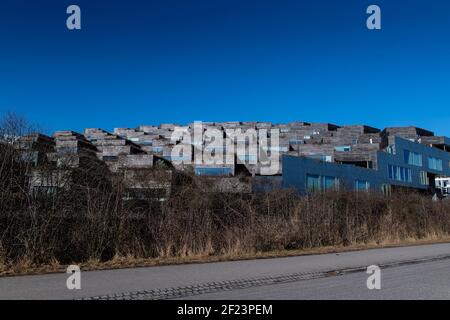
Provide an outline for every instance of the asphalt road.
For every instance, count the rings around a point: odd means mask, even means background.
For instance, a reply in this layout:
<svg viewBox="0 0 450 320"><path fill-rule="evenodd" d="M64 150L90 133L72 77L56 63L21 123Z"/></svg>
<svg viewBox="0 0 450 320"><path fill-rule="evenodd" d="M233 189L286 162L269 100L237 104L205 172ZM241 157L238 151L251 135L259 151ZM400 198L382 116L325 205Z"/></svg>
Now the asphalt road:
<svg viewBox="0 0 450 320"><path fill-rule="evenodd" d="M216 293L195 296L187 298L194 300L200 299L211 300L266 300L270 299L293 300L397 300L422 300L431 299L435 300L450 299L450 260L447 260L388 268L381 271L381 290L367 290L366 281L369 275L363 272L354 273L342 276L300 281L231 291L224 291Z"/></svg>
<svg viewBox="0 0 450 320"><path fill-rule="evenodd" d="M81 290L68 290L66 286L67 274L54 274L0 278L0 299L75 299L79 298L130 299L313 299L450 299L450 243L409 247L377 249L344 253L269 259L141 268L101 271L81 272ZM368 290L366 284L367 277L366 268L370 265L378 265L381 269L381 290Z"/></svg>

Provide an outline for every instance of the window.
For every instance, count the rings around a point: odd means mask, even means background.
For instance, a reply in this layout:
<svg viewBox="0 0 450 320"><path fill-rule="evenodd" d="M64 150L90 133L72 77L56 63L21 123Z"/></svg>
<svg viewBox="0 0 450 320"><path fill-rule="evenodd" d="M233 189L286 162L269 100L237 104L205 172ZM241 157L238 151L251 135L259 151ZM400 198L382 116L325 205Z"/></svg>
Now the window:
<svg viewBox="0 0 450 320"><path fill-rule="evenodd" d="M429 169L440 171L444 170L443 169L442 160L434 157L428 157L428 165Z"/></svg>
<svg viewBox="0 0 450 320"><path fill-rule="evenodd" d="M420 173L420 180L422 185L429 185L429 178L427 172L423 171L422 171Z"/></svg>
<svg viewBox="0 0 450 320"><path fill-rule="evenodd" d="M388 146L385 150L386 152L390 154L394 154L394 155L396 154L396 150L395 145L392 145Z"/></svg>
<svg viewBox="0 0 450 320"><path fill-rule="evenodd" d="M382 184L382 191L384 195L389 196L390 196L392 192L391 185L389 184Z"/></svg>
<svg viewBox="0 0 450 320"><path fill-rule="evenodd" d="M351 151L351 146L336 146L335 149L335 151L342 152L347 152Z"/></svg>
<svg viewBox="0 0 450 320"><path fill-rule="evenodd" d="M325 176L323 179L324 189L326 190L333 189L337 189L338 187L338 179L334 177L329 176Z"/></svg>
<svg viewBox="0 0 450 320"><path fill-rule="evenodd" d="M368 191L370 186L369 182L368 181L360 180L356 180L355 183L355 191Z"/></svg>
<svg viewBox="0 0 450 320"><path fill-rule="evenodd" d="M117 161L118 159L118 157L116 156L103 156L103 160L106 161Z"/></svg>
<svg viewBox="0 0 450 320"><path fill-rule="evenodd" d="M412 182L412 176L411 169L398 166L394 165L389 165L388 167L389 175L389 179L398 181L403 182Z"/></svg>
<svg viewBox="0 0 450 320"><path fill-rule="evenodd" d="M321 190L320 185L320 176L316 175L307 175L307 180L306 184L307 186L307 190L310 192L314 192L319 191Z"/></svg>
<svg viewBox="0 0 450 320"><path fill-rule="evenodd" d="M410 150L404 150L404 157L405 163L406 163L410 165L419 166L421 167L422 165L422 155L418 153L409 151Z"/></svg>
<svg viewBox="0 0 450 320"><path fill-rule="evenodd" d="M337 189L339 185L339 179L335 177L331 176L327 176L311 175L308 174L306 179L306 183L307 191L310 192L324 191L327 190Z"/></svg>
<svg viewBox="0 0 450 320"><path fill-rule="evenodd" d="M332 157L330 155L320 154L309 154L305 157L312 159L314 159L326 162L332 162Z"/></svg>

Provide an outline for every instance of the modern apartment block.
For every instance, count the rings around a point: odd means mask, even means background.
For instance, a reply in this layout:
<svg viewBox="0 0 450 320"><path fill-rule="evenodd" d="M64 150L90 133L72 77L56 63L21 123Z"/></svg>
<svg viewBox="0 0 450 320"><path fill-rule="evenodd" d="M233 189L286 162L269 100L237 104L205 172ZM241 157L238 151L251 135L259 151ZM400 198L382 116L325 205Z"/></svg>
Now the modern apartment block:
<svg viewBox="0 0 450 320"><path fill-rule="evenodd" d="M259 129L266 129L270 139L270 129L279 130L279 143L277 147L281 160L280 170L276 175L281 176L282 187L292 187L302 193L333 188L344 188L350 190L370 190L388 193L394 188L408 188L425 191L439 192L444 195L448 193L439 183L450 176L450 139L442 136L434 136L433 132L415 127L392 127L382 130L364 125L354 125L340 126L328 123L293 122L284 124L274 124L266 122L212 122L204 124L205 130L212 128L223 132L225 137L227 129L240 129L244 132L256 132L260 135ZM215 176L237 175L263 176L259 165L251 162L252 155L236 156L235 166L198 166L194 168L196 174ZM140 136L135 141L138 145L142 139L148 145L156 142L159 147L162 142L170 140L169 133L177 128L175 124L150 127L141 126L133 131L122 129L116 129L117 134L126 133L122 136L126 138ZM168 152L178 142L172 140L163 146ZM182 127L192 134L193 123ZM193 148L208 148L208 145L197 145ZM161 129L162 135L158 134Z"/></svg>
<svg viewBox="0 0 450 320"><path fill-rule="evenodd" d="M373 153L373 160L370 168L366 168L352 164L327 163L302 157L283 156L283 187L295 187L300 192L316 191L336 188L343 188L356 191L380 191L389 194L393 188L408 188L426 191L431 191L438 189L435 182L445 176L450 176L450 152L411 141L395 135L390 144L383 149Z"/></svg>
<svg viewBox="0 0 450 320"><path fill-rule="evenodd" d="M45 158L56 164L64 163L63 158L70 158L77 165L83 165L80 159L95 158L95 163L106 165L111 172L124 175L131 189L155 188L159 185L154 181L144 188L143 173L159 162L171 170L176 169L219 180L214 190L228 191L239 190L269 190L272 182L275 187L294 188L301 193L338 188L350 190L370 190L389 193L396 188L407 188L448 195L450 171L450 138L437 136L430 131L415 127L393 127L382 130L364 125L349 125L343 126L327 123L310 123L297 121L283 124L274 124L267 122L201 122L200 140L194 137L199 123L191 123L187 125L163 124L157 126L145 125L135 128L116 128L113 134L98 128L87 128L83 134L67 131L56 132L53 137L39 136L22 138L24 142L28 141L29 149L38 150L36 146L40 144L41 153L32 152L35 163ZM230 132L241 132L228 143L212 146L203 136L212 131L224 138L230 137ZM261 155L270 156L276 154L279 165L276 171L269 174L263 170ZM195 154L204 152L223 155L222 160L210 163L195 160ZM245 150L244 154L237 152L239 145ZM179 149L185 150L180 155L173 151ZM169 184L164 184L166 191L170 189ZM142 177L138 183L136 176ZM256 143L252 152L250 147Z"/></svg>

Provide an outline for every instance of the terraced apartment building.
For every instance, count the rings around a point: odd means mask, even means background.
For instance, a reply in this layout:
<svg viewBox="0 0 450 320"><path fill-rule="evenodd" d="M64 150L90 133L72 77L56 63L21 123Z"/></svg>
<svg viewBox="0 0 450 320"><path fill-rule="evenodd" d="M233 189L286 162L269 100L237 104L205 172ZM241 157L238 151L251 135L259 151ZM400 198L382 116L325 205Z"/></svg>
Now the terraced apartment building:
<svg viewBox="0 0 450 320"><path fill-rule="evenodd" d="M56 165L70 154L85 160L86 156L96 159L92 163L106 166L110 171L127 175L130 189L163 188L170 194L170 178L164 182L138 183L134 180L135 172L153 168L156 163L164 164L169 172L175 169L221 181L218 190L232 192L238 190L256 191L276 187L294 188L301 193L342 188L355 191L368 190L389 193L396 188L415 189L439 196L447 194L446 189L441 187L441 181L450 178L450 138L435 136L433 132L412 126L386 128L382 130L364 125L349 125L343 126L327 123L295 122L281 124L274 124L267 122L202 122L201 136L210 129L226 138L229 131L239 129L243 133L244 141L234 139L232 145L224 145L219 148L231 161L205 164L194 160L195 151L206 151L210 146L206 141L193 139L187 142L174 132L180 131L194 136L195 122L187 125L165 124L152 126L144 125L137 128L116 128L113 133L98 128L87 128L83 134L69 131L56 132L52 137L40 135L21 139L35 142L28 145L28 149L36 149L37 144L46 145L43 154L35 155L36 166L43 158L58 158ZM261 152L267 155L276 154L280 164L278 170L268 175L262 169L260 161L255 161ZM236 144L243 143L247 148L253 142L257 144L257 153L236 154ZM174 149L183 145L194 152L174 156ZM272 139L275 131L277 136L277 144L260 145L260 138ZM39 178L32 187L39 187ZM78 159L75 165L83 165Z"/></svg>

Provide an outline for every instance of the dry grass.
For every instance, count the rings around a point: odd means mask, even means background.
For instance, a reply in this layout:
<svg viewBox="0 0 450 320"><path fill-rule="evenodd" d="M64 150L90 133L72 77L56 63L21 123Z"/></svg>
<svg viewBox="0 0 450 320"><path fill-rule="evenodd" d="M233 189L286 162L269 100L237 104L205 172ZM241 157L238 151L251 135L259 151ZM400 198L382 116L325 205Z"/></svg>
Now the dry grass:
<svg viewBox="0 0 450 320"><path fill-rule="evenodd" d="M97 260L91 260L87 262L79 264L81 269L85 271L111 270L115 269L134 268L175 265L188 264L222 262L261 259L279 258L301 256L348 252L375 249L401 247L445 243L450 243L450 237L438 239L433 237L428 239L403 241L401 242L376 244L378 243L373 243L361 245L324 247L298 250L285 250L279 251L261 252L253 254L241 255L205 256L199 256L164 258L153 258L149 259L130 257L120 257L116 256L111 260L104 262ZM0 277L47 274L52 273L64 273L69 265L63 265L56 262L52 264L47 264L39 266L33 265L28 260L23 263L18 263L11 269L2 269L0 264Z"/></svg>

